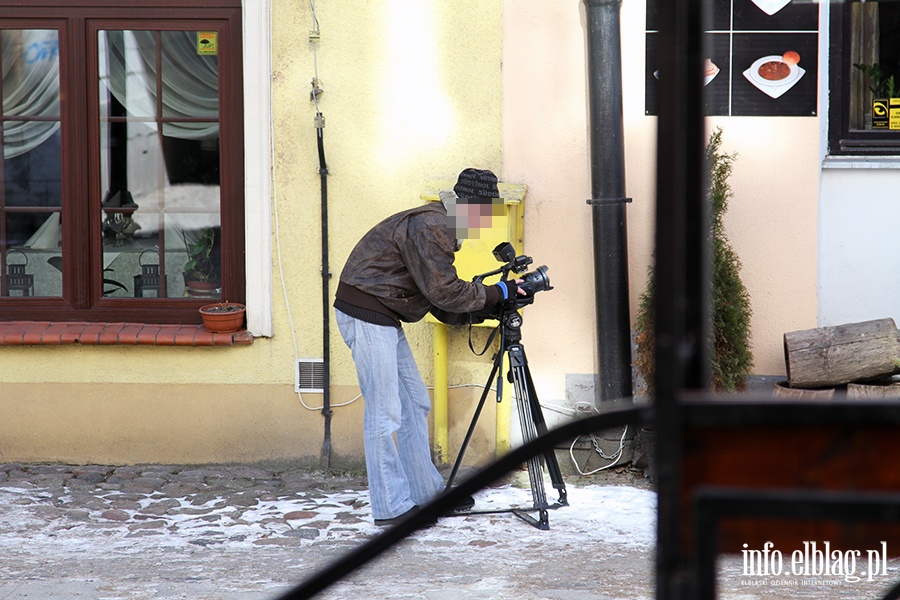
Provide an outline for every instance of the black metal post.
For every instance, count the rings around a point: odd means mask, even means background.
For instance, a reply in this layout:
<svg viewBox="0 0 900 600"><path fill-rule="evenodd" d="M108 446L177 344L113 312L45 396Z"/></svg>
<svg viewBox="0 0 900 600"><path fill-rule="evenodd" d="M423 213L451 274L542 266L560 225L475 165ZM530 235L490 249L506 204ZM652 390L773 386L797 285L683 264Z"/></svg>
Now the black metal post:
<svg viewBox="0 0 900 600"><path fill-rule="evenodd" d="M622 0L583 0L586 8L590 121L592 199L588 201L592 208L594 268L599 380L598 401L605 401L631 398L633 393L631 363L631 331L629 305L626 214L626 204L631 200L625 197L623 105L622 100L620 23L619 14Z"/></svg>
<svg viewBox="0 0 900 600"><path fill-rule="evenodd" d="M665 0L658 3L661 27L659 42L659 73L660 97L658 126L655 272L655 427L656 433L655 456L658 498L657 573L657 600L679 600L690 597L693 586L690 561L683 553L683 537L680 470L682 457L684 417L682 396L685 389L707 389L709 380L708 322L709 236L704 176L703 59L704 12L702 0Z"/></svg>

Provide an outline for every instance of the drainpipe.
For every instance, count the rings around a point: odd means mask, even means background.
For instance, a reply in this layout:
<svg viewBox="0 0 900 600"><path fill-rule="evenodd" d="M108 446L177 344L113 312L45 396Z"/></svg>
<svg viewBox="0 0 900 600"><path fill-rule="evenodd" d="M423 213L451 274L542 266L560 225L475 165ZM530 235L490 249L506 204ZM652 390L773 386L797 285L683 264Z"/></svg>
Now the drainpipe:
<svg viewBox="0 0 900 600"><path fill-rule="evenodd" d="M603 401L632 398L631 341L628 282L626 205L631 199L625 197L623 111L621 75L620 10L621 0L583 0L586 9L589 93L592 199L587 201L592 211L595 291L599 383L597 395L598 407Z"/></svg>
<svg viewBox="0 0 900 600"><path fill-rule="evenodd" d="M324 149L324 118L321 112L317 112L315 119L319 165L321 196L322 290L323 336L323 405L321 412L324 418L324 433L320 461L322 467L326 470L330 469L331 447L331 424L333 411L331 407L330 398L330 291L329 285L331 276L329 265L327 181L328 170L326 165Z"/></svg>

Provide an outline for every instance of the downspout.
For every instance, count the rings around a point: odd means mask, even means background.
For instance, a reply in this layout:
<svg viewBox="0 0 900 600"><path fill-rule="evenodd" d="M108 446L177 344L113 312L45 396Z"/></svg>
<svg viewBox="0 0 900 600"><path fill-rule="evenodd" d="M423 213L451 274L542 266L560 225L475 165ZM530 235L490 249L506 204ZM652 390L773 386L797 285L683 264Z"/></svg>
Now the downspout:
<svg viewBox="0 0 900 600"><path fill-rule="evenodd" d="M317 134L317 149L318 153L321 197L321 267L322 287L323 377L323 402L321 413L324 418L323 442L320 457L320 466L326 471L330 469L331 447L331 429L332 411L330 399L330 281L329 258L327 200L327 179L328 171L325 158L324 143L324 117L319 108L318 98L324 92L320 85L318 70L317 49L320 39L319 23L316 15L315 0L310 0L310 6L314 27L309 36L309 40L312 45L315 69L315 75L311 82L310 100L315 103L316 113L314 121Z"/></svg>
<svg viewBox="0 0 900 600"><path fill-rule="evenodd" d="M586 9L587 33L592 192L592 199L587 201L592 210L595 294L597 331L599 383L597 393L598 407L601 402L632 398L631 343L628 278L626 206L632 199L625 197L623 110L621 72L620 12L621 0L583 0Z"/></svg>
<svg viewBox="0 0 900 600"><path fill-rule="evenodd" d="M331 427L332 411L330 401L330 284L331 274L329 270L328 221L327 212L327 178L328 170L326 165L324 149L324 118L321 112L317 112L315 119L315 124L317 132L317 141L321 195L322 291L323 333L323 405L321 411L324 418L324 432L320 460L321 467L326 470L330 468L331 446Z"/></svg>

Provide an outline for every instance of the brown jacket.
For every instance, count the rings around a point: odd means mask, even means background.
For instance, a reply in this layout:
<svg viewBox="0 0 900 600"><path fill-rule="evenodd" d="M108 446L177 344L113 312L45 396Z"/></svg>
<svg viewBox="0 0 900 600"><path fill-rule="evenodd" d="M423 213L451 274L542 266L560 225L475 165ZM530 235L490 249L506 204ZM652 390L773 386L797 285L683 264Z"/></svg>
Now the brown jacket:
<svg viewBox="0 0 900 600"><path fill-rule="evenodd" d="M340 276L338 298L359 305L341 290L349 286L366 295L373 297L402 321L411 322L420 321L430 310L443 320L459 323L460 319L448 319L441 312L461 314L479 311L498 302L500 298L496 287L460 280L453 265L455 241L448 223L446 210L441 203L435 202L398 213L385 219L370 230L358 243L351 253Z"/></svg>

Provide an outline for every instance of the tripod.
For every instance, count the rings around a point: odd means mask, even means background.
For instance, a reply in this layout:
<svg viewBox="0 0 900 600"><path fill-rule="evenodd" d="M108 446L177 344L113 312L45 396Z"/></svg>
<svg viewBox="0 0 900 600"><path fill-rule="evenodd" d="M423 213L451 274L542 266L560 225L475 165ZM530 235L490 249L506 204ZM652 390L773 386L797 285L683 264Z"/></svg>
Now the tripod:
<svg viewBox="0 0 900 600"><path fill-rule="evenodd" d="M502 398L502 378L498 376L503 362L504 354L508 355L509 363L508 380L513 383L523 441L527 443L547 431L545 420L534 387L521 337L522 316L516 309L501 310L498 317L500 332L500 348L495 357L492 369L455 463L447 482L447 489L451 487L477 423L494 379L497 378L497 402ZM504 510L482 511L472 511L462 514L510 512L537 528L543 530L549 530L548 510L568 505L567 494L557 459L552 448L530 459L527 464L533 500L533 508L512 508ZM543 475L543 465L547 468L552 484L559 492L559 501L552 505L548 504ZM537 519L527 513L538 511Z"/></svg>

